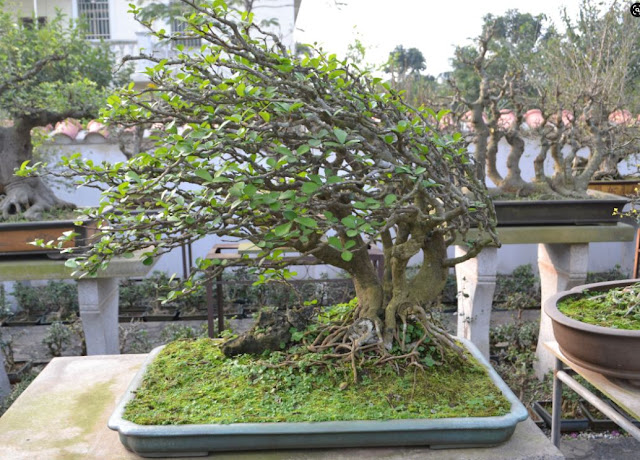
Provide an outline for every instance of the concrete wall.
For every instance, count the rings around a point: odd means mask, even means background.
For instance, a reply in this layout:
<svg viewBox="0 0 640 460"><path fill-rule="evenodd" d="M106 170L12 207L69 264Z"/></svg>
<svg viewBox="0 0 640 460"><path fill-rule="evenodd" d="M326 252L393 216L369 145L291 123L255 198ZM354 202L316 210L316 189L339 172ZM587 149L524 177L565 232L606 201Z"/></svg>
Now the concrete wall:
<svg viewBox="0 0 640 460"><path fill-rule="evenodd" d="M38 13L38 16L43 17L54 17L56 13L56 9L59 9L66 17L72 17L72 0L36 0ZM7 0L5 2L7 11L19 11L19 15L22 17L28 17L32 16L34 9L34 0Z"/></svg>

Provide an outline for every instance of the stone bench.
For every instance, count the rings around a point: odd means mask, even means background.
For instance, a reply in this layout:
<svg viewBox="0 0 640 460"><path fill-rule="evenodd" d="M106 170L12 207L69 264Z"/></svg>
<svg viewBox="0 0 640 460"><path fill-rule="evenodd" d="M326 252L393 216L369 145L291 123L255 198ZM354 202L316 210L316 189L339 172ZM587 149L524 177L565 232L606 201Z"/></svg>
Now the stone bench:
<svg viewBox="0 0 640 460"><path fill-rule="evenodd" d="M99 271L96 277L79 278L72 276L73 270L65 266L65 261L45 258L21 258L17 257L0 259L0 282L9 281L53 280L76 279L78 288L79 311L85 337L88 355L119 354L119 331L118 326L119 278L144 277L151 269L153 265L143 265L140 258L119 258L112 260L107 269ZM2 356L0 353L0 400L9 393L10 387Z"/></svg>

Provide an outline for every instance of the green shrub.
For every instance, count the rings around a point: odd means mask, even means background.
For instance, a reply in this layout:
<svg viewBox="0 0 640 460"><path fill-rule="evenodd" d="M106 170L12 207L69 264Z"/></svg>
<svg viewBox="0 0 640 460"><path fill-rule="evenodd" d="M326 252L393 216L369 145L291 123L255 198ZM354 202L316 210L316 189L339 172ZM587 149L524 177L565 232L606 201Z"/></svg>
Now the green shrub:
<svg viewBox="0 0 640 460"><path fill-rule="evenodd" d="M61 356L63 350L70 345L71 345L72 331L70 327L60 322L56 321L51 324L47 329L47 332L42 342L48 348L49 352L52 357L57 357Z"/></svg>

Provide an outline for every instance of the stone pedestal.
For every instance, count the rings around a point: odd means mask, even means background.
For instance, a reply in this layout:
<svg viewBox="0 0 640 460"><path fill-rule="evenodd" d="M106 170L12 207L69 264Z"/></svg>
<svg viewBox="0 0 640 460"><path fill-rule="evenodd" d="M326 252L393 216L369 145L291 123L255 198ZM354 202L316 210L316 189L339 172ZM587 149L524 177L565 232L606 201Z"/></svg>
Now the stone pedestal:
<svg viewBox="0 0 640 460"><path fill-rule="evenodd" d="M487 247L478 256L456 265L456 277L458 289L458 308L457 335L473 342L487 359L489 355L489 331L493 296L495 290L497 266L497 247ZM455 256L460 257L466 254L466 248L461 246L455 246Z"/></svg>
<svg viewBox="0 0 640 460"><path fill-rule="evenodd" d="M543 306L549 297L557 293L585 283L588 264L588 243L574 244L543 244L538 244L538 262L541 284L541 301ZM541 381L547 372L553 369L555 358L543 345L544 342L555 341L551 319L541 310L540 330L536 352L537 361L533 364L537 376Z"/></svg>
<svg viewBox="0 0 640 460"><path fill-rule="evenodd" d="M87 354L92 355L119 354L118 304L119 278L97 278L95 279L84 279L78 280L78 293L80 317L85 335Z"/></svg>

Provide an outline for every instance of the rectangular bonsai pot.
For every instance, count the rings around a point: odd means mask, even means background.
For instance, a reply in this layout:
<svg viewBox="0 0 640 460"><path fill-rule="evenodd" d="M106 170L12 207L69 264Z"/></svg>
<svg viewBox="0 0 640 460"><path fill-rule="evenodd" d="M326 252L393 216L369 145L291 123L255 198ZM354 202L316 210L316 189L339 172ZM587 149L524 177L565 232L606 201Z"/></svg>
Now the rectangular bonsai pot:
<svg viewBox="0 0 640 460"><path fill-rule="evenodd" d="M65 232L72 231L78 234L73 240L64 244L65 248L75 247L80 248L87 246L97 231L95 222L85 222L81 225L77 225L75 220L57 220L55 221L42 221L7 223L0 224L0 256L31 255L43 254L54 255L60 255L60 249L46 249L30 244L36 240L41 239L45 241L56 241Z"/></svg>
<svg viewBox="0 0 640 460"><path fill-rule="evenodd" d="M629 199L615 195L602 192L588 191L594 199L579 200L575 199L549 200L494 201L496 211L498 226L547 225L587 225L608 223L614 224L620 221L620 217L613 214L614 209L622 210Z"/></svg>
<svg viewBox="0 0 640 460"><path fill-rule="evenodd" d="M135 397L136 390L141 384L146 368L163 347L158 347L151 352L109 420L108 427L119 432L120 440L126 448L144 457L207 455L211 452L277 449L294 449L399 446L427 446L438 448L493 446L507 441L513 433L518 422L525 420L528 416L527 410L492 368L476 347L466 340L458 339L464 344L478 361L486 367L492 380L511 403L511 411L504 416L433 419L414 419L379 421L353 421L216 424L198 425L167 425L147 426L135 424L122 418L126 404Z"/></svg>
<svg viewBox="0 0 640 460"><path fill-rule="evenodd" d="M589 420L586 418L580 418L578 419L561 419L560 424L560 432L581 432L589 429ZM544 421L548 428L551 428L552 422L552 414L545 408L547 407L551 408L553 402L549 401L537 401L533 403L533 409Z"/></svg>

